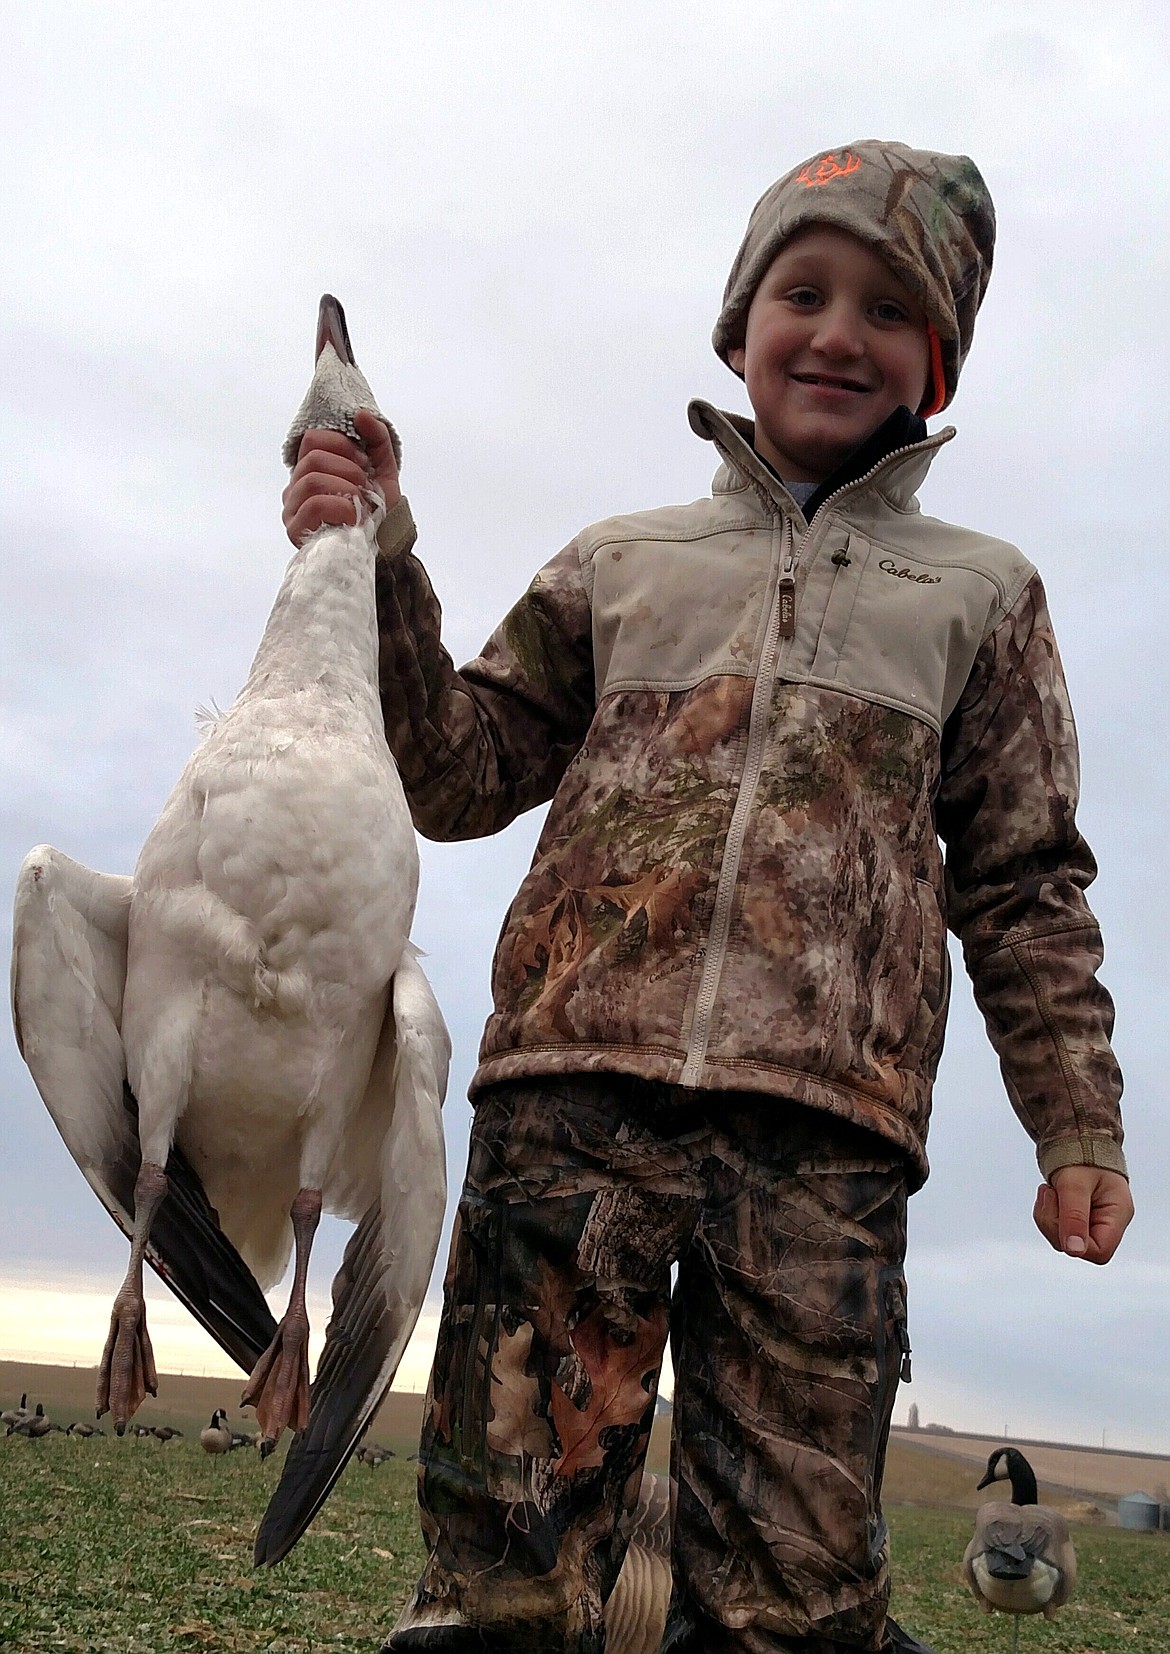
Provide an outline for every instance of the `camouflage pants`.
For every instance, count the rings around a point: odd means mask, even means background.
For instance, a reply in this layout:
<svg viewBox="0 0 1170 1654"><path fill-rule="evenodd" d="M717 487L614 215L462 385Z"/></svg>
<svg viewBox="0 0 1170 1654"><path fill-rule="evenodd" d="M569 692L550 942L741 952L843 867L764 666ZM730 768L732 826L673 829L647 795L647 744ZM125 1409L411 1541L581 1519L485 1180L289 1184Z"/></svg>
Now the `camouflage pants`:
<svg viewBox="0 0 1170 1654"><path fill-rule="evenodd" d="M603 1610L629 1539L669 1325L675 1370L672 1461L674 1590L665 1641L669 1651L881 1650L888 1596L886 1531L878 1502L889 1422L906 1345L903 1277L906 1183L899 1153L862 1129L810 1110L734 1094L697 1093L612 1075L501 1085L483 1095L476 1112L420 1451L420 1508L429 1561L386 1649L602 1653Z"/></svg>

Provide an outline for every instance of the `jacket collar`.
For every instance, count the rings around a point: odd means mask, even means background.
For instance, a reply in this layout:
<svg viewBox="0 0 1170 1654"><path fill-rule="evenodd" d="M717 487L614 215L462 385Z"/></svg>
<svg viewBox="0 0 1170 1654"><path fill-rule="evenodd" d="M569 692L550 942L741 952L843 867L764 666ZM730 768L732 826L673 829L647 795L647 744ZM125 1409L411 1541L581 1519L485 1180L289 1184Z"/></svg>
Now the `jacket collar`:
<svg viewBox="0 0 1170 1654"><path fill-rule="evenodd" d="M754 450L754 424L750 419L720 410L702 399L694 399L688 406L688 420L696 434L713 442L724 462L714 480L713 493L729 492L741 481L751 484L765 502L787 514L805 520L785 486ZM844 467L840 484L830 492L829 499L863 488L877 490L898 510L912 509L915 495L938 449L956 435L954 426L948 426L934 435L887 453L859 476L851 477Z"/></svg>

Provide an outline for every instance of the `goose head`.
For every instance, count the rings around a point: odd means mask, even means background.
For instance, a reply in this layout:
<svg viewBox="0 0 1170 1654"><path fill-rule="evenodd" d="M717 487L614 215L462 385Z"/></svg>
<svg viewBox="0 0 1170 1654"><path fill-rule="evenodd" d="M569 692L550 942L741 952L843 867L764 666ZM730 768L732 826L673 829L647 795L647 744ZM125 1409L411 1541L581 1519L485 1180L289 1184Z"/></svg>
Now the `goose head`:
<svg viewBox="0 0 1170 1654"><path fill-rule="evenodd" d="M281 457L290 469L295 465L301 439L308 429L325 429L338 431L361 444L352 417L360 409L368 409L385 424L389 433L396 461L401 464L401 444L395 429L380 411L368 383L354 359L342 306L332 295L326 294L320 299L316 348L316 367L310 386L284 441Z"/></svg>
<svg viewBox="0 0 1170 1654"><path fill-rule="evenodd" d="M1012 1489L1012 1503L1019 1506L1038 1504L1038 1489L1035 1475L1031 1466L1023 1454L1014 1447L997 1448L989 1457L985 1474L977 1485L980 1490L998 1481L1010 1482Z"/></svg>

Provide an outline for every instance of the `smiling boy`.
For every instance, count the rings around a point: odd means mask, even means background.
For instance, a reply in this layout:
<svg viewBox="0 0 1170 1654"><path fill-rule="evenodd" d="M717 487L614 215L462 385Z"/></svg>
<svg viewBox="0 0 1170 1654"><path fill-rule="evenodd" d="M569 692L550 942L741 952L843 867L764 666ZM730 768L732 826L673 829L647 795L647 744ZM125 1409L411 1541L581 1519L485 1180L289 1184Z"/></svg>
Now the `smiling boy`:
<svg viewBox="0 0 1170 1654"><path fill-rule="evenodd" d="M821 482L869 438L899 406L918 410L931 382L929 329L922 307L879 255L851 233L831 226L810 225L796 232L776 255L755 292L746 321L744 343L727 350L728 364L744 379L755 416L754 448L786 481Z"/></svg>
<svg viewBox="0 0 1170 1654"><path fill-rule="evenodd" d="M387 1647L397 1651L602 1649L604 1612L631 1526L668 1324L675 1362L670 1653L921 1649L888 1618L888 1545L879 1492L898 1377L910 1377L903 1255L907 1196L926 1178L925 1136L948 1001L947 925L957 933L1014 1108L1035 1142L1043 1178L1034 1218L1053 1247L1104 1264L1130 1219L1108 996L1096 979L1102 943L1083 894L1096 869L1076 826L1076 738L1041 584L1016 547L922 515L915 493L950 429L929 436L924 420L952 399L990 270L995 221L983 179L968 159L870 141L812 158L759 201L728 282L713 344L746 385L755 422L693 402L690 423L720 456L710 498L592 524L544 567L477 658L458 673L440 642L438 605L413 550L415 531L381 422L360 422L366 452L332 434L309 432L284 500L290 538L353 516L371 482L387 499L377 569L386 729L420 830L437 839L493 833L524 809L553 800L530 870L508 912L493 963L494 1002L472 1087L475 1119L419 1458L426 1569Z"/></svg>

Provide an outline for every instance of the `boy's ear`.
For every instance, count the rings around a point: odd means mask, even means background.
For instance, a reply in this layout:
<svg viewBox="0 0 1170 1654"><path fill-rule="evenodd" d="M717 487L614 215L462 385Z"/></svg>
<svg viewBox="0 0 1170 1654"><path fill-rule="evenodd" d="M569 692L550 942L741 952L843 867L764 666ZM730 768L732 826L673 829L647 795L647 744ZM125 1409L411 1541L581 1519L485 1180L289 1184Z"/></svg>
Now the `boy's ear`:
<svg viewBox="0 0 1170 1654"><path fill-rule="evenodd" d="M746 347L741 345L729 349L727 353L727 362L734 372L743 377L746 364Z"/></svg>

